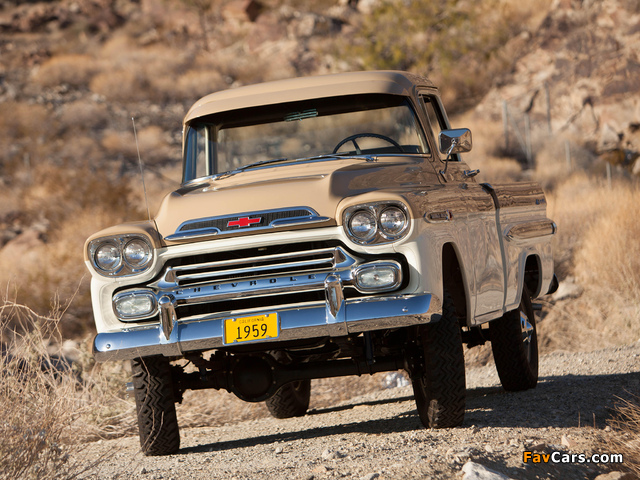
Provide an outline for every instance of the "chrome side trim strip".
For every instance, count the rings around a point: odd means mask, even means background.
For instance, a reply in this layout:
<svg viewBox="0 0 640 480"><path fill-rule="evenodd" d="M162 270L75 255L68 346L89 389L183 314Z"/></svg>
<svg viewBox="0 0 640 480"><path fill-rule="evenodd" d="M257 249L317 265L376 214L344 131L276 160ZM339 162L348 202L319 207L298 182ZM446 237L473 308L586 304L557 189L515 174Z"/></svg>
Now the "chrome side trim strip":
<svg viewBox="0 0 640 480"><path fill-rule="evenodd" d="M529 240L540 237L554 235L557 231L557 225L552 220L543 220L545 221L530 222L518 224L508 228L504 235L507 240L512 241L516 241Z"/></svg>

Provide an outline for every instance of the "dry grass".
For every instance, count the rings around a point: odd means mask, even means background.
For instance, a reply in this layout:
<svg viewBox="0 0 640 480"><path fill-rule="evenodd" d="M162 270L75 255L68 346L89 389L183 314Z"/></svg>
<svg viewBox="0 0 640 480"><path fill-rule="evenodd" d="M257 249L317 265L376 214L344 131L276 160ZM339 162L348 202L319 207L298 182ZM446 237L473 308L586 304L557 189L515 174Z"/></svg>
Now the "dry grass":
<svg viewBox="0 0 640 480"><path fill-rule="evenodd" d="M553 242L556 271L562 281L574 281L583 293L576 298L569 298L550 306L549 312L541 326L541 348L545 351L560 350L591 350L617 344L625 344L640 339L640 272L638 239L640 232L637 222L637 206L640 201L640 189L637 182L619 179L613 183L611 190L603 177L595 177L582 172L573 173L563 184L559 182L555 189L547 194L549 202L548 214L558 225L559 230Z"/></svg>
<svg viewBox="0 0 640 480"><path fill-rule="evenodd" d="M76 88L81 87L86 87L95 73L101 69L98 63L91 55L69 54L55 56L43 63L33 74L33 80L38 84L44 87L55 87L65 84Z"/></svg>
<svg viewBox="0 0 640 480"><path fill-rule="evenodd" d="M130 416L131 404L112 395L108 389L106 377L94 371L85 370L92 362L85 363L89 353L75 349L76 362L51 353L51 347L63 345L59 327L63 311L59 308L50 316L40 316L28 308L5 299L0 303L0 324L2 335L2 355L0 359L0 436L0 478L62 479L73 478L86 472L103 459L87 464L81 457L83 442L108 435L112 425L118 425L118 432L126 431L121 420ZM109 375L110 382L119 377L112 370Z"/></svg>
<svg viewBox="0 0 640 480"><path fill-rule="evenodd" d="M607 445L608 450L618 453L622 453L624 457L624 466L640 477L640 397L636 397L632 400L623 400L616 408L616 414L614 418L610 423L618 435L613 436L611 443Z"/></svg>

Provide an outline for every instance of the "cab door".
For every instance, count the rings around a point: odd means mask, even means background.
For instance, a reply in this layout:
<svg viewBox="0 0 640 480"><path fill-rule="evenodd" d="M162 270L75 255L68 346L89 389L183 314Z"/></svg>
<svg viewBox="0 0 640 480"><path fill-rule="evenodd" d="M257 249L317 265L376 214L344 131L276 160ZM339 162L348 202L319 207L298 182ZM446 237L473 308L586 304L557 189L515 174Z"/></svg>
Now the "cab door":
<svg viewBox="0 0 640 480"><path fill-rule="evenodd" d="M464 200L465 208L458 219L465 224L467 236L466 246L459 246L464 258L462 260L473 273L473 280L469 285L472 298L470 304L472 311L472 323L481 323L486 320L499 316L503 313L505 301L505 278L496 207L489 189L484 187L476 181L475 176L478 172L469 168L459 154L453 154L448 162L444 155L435 147L433 157L434 165L445 188L454 189ZM421 98L424 104L433 137L437 141L440 131L450 128L438 97L424 94Z"/></svg>

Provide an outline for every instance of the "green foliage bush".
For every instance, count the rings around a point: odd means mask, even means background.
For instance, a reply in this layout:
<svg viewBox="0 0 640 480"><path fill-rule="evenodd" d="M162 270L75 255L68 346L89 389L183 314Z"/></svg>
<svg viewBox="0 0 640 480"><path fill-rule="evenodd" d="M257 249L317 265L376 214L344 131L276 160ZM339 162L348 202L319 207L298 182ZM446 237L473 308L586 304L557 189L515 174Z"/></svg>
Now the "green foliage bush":
<svg viewBox="0 0 640 480"><path fill-rule="evenodd" d="M384 69L413 71L430 77L447 93L453 91L459 101L453 107L460 110L468 106L487 91L496 77L510 70L512 61L509 55L515 52L505 52L505 44L527 28L527 16L533 5L520 6L499 0L488 0L484 2L472 2L460 0L383 0L359 23L353 39L338 41L335 46L338 55L344 60L365 70Z"/></svg>

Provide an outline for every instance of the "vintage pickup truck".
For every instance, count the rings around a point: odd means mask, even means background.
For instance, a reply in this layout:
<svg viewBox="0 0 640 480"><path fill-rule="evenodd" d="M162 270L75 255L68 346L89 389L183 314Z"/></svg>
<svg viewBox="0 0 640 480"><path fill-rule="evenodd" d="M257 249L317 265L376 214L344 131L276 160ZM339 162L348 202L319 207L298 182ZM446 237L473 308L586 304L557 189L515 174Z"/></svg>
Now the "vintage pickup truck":
<svg viewBox="0 0 640 480"><path fill-rule="evenodd" d="M93 343L96 360L131 360L141 444L146 455L171 454L179 449L180 439L175 407L187 389L225 389L250 402L265 401L272 415L281 418L304 415L309 405L311 379L405 370L411 379L420 420L426 427L443 428L461 425L465 408L465 375L463 343L471 347L490 340L502 385L509 391L535 387L538 374L536 325L531 300L556 287L550 241L557 227L546 215L546 199L537 183L481 184L459 154L471 150L471 133L466 129L451 129L437 90L427 78L401 72L357 72L278 81L217 92L198 100L184 118L182 183L179 189L167 195L154 219L107 228L86 240L85 261L92 274L91 290L97 334Z"/></svg>

